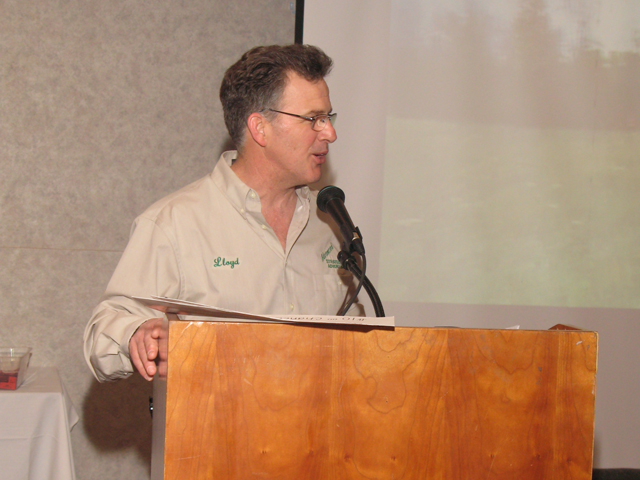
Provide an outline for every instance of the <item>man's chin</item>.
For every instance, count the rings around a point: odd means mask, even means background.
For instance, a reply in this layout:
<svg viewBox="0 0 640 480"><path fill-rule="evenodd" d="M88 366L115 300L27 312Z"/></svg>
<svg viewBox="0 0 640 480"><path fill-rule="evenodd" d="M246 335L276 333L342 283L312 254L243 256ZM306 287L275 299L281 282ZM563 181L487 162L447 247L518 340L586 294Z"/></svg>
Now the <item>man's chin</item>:
<svg viewBox="0 0 640 480"><path fill-rule="evenodd" d="M310 182L308 183L315 183L321 180L322 176L322 170L319 166L316 173L315 171Z"/></svg>
<svg viewBox="0 0 640 480"><path fill-rule="evenodd" d="M322 165L316 165L311 166L311 167L304 175L304 185L312 184L317 182L321 179L323 174L323 170Z"/></svg>

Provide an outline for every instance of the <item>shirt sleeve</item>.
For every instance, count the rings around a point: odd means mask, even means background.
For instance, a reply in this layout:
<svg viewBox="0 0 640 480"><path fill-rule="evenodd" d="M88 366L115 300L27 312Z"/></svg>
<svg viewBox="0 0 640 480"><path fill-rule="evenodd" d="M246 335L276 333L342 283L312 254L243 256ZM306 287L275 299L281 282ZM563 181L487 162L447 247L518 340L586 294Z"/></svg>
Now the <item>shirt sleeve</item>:
<svg viewBox="0 0 640 480"><path fill-rule="evenodd" d="M134 223L129 242L118 264L101 301L94 310L84 334L84 352L85 358L92 372L99 381L113 380L131 375L134 369L129 357L128 343L131 337L140 325L150 319L164 317L164 314L143 305L130 297L135 296L148 297L154 295L178 298L182 281L178 260L176 254L175 241L152 219L140 217Z"/></svg>

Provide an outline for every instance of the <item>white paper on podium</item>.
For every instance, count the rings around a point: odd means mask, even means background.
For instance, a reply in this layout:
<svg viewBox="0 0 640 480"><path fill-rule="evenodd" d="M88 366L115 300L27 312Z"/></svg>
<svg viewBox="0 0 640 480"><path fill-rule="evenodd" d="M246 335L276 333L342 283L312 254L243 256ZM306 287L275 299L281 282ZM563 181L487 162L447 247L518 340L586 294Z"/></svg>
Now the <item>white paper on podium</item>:
<svg viewBox="0 0 640 480"><path fill-rule="evenodd" d="M153 296L148 298L132 296L132 298L153 309L170 314L210 317L212 321L224 321L225 319L245 321L264 321L271 322L335 324L395 327L395 317L328 316L324 315L260 315L220 308L183 300Z"/></svg>

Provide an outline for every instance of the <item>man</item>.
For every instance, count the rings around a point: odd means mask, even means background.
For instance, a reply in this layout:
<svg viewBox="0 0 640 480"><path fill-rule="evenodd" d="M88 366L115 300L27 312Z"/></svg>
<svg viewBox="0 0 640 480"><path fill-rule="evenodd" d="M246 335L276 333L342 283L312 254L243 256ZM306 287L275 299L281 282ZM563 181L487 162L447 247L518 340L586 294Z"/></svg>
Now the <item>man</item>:
<svg viewBox="0 0 640 480"><path fill-rule="evenodd" d="M155 203L134 222L130 240L102 299L85 330L85 357L96 378L101 381L127 377L135 369L149 381L157 371L158 341L162 334L163 319L158 312L132 300L132 296L165 296L258 314L337 314L347 297L347 285L354 285L350 275L335 268L340 243L327 224L318 217L315 194L306 186L319 180L329 147L337 138L332 122L335 117L324 78L330 71L333 61L320 50L308 45L256 47L245 54L225 74L220 91L226 126L238 150L223 153L211 174Z"/></svg>

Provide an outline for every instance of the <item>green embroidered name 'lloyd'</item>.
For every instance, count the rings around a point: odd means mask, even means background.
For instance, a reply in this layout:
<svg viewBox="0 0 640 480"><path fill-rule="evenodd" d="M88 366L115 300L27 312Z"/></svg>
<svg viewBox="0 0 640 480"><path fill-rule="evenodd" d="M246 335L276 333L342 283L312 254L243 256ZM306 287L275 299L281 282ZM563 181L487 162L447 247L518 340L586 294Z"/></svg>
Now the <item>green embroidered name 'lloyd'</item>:
<svg viewBox="0 0 640 480"><path fill-rule="evenodd" d="M232 270L237 265L239 265L239 257L234 260L227 260L223 257L219 257L214 260L213 264L214 268L221 267L229 266Z"/></svg>

